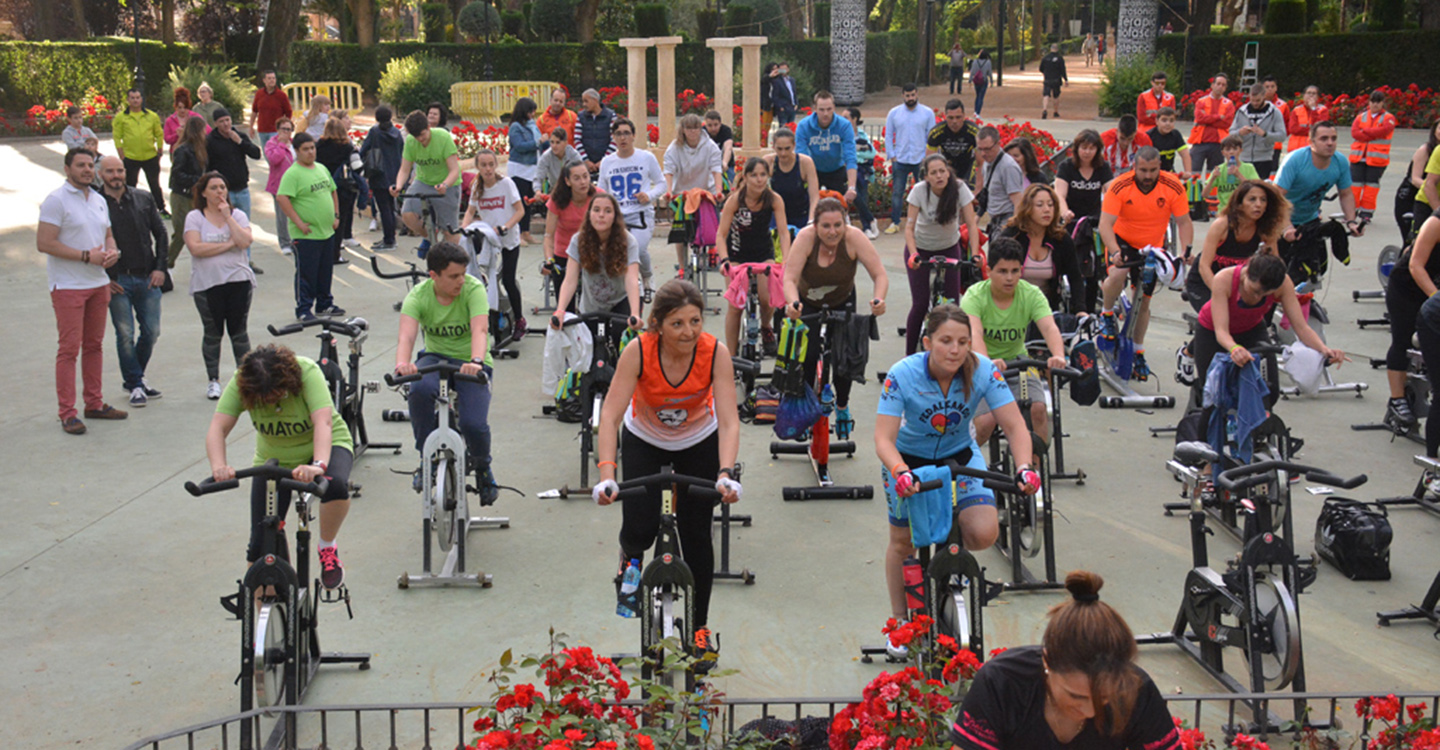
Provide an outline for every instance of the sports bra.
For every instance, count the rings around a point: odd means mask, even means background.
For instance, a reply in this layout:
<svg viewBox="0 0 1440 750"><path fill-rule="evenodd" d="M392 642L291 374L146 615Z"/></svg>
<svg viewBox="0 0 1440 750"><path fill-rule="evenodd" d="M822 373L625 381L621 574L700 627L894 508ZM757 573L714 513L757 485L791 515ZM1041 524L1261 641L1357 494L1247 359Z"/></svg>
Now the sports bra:
<svg viewBox="0 0 1440 750"><path fill-rule="evenodd" d="M794 168L787 172L780 168L779 159L775 158L771 181L771 189L780 195L784 204L787 223L800 229L808 224L809 212L809 198L808 187L804 182L800 160L797 156Z"/></svg>
<svg viewBox="0 0 1440 750"><path fill-rule="evenodd" d="M1211 266L1212 273L1228 267L1242 264L1258 251L1261 243L1261 237L1259 231L1255 231L1250 240L1242 242L1237 239L1234 228L1230 227L1227 232L1226 239L1217 246L1216 253Z"/></svg>

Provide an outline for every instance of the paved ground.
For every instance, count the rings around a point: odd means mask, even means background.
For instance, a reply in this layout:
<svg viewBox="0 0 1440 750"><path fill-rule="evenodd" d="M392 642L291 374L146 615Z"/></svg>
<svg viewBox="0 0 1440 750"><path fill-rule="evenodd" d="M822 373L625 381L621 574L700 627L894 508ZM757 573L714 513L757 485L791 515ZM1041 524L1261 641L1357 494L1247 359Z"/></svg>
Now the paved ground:
<svg viewBox="0 0 1440 750"><path fill-rule="evenodd" d="M239 575L248 509L242 492L194 500L180 486L204 476L203 435L214 405L205 399L198 316L181 290L164 298L163 333L149 376L166 396L121 424L92 423L86 437L65 436L56 424L52 383L53 319L45 292L44 260L33 248L37 204L59 181L59 143L0 143L0 285L0 347L11 374L0 414L0 647L13 671L0 693L0 724L15 745L43 750L83 742L122 745L144 735L235 711L236 627L215 603ZM498 476L528 496L505 495L496 509L512 517L512 528L475 534L475 558L496 582L490 591L398 591L395 576L419 570L419 518L406 476L415 456L366 455L354 471L364 490L340 539L356 610L353 622L327 607L323 634L330 649L374 651L374 669L324 673L309 698L315 704L481 700L486 675L503 651L537 652L551 627L606 652L634 648L637 625L614 617L611 578L619 511L580 501L536 500L536 491L579 481L574 429L540 417L540 340L526 339L519 360L498 364L494 408ZM744 509L756 522L734 536L735 564L757 572L757 585L718 584L711 623L723 633L723 663L741 670L721 687L734 696L853 696L881 668L857 662L858 645L877 642L888 609L880 563L885 541L883 502L783 503L779 488L810 479L805 462L768 457L769 430L746 426L741 454L748 467ZM1178 487L1162 469L1170 441L1148 437L1147 427L1172 423L1179 414L1071 409L1067 458L1091 477L1084 486L1058 485L1060 570L1089 567L1108 578L1104 594L1142 633L1169 627L1190 556L1185 521L1159 512ZM1418 601L1440 563L1440 521L1418 510L1397 510L1391 582L1354 583L1327 567L1303 602L1310 687L1315 690L1435 689L1437 644L1424 626L1377 629L1372 612ZM1362 399L1340 395L1286 402L1279 409L1306 443L1303 458L1342 473L1367 472L1372 482L1354 495L1367 498L1408 493L1417 473L1409 461L1417 446L1346 428L1381 416L1383 393L1374 389ZM1340 374L1383 389L1383 377L1362 364L1386 350L1387 333L1358 330L1352 321L1381 311L1377 303L1352 303L1349 290L1374 287L1374 257L1397 233L1386 218L1355 246L1353 265L1335 270L1326 296L1332 314L1331 341L1356 357ZM337 273L337 302L373 323L363 377L379 378L392 363L399 286L374 279L362 254ZM252 180L257 216L256 262L264 268L250 323L255 343L271 341L263 325L290 320L289 262L275 250L272 208L258 170ZM1006 595L986 611L991 644L1035 643L1055 594ZM900 358L903 346L893 332L910 301L900 277L900 239L884 236L878 245L893 281L883 339L872 349L872 370ZM1163 393L1182 394L1171 378L1171 353L1184 337L1177 295L1159 298L1149 346ZM1143 649L1141 660L1164 690L1201 693L1218 687L1170 648ZM878 392L873 382L855 390L863 451L833 466L840 482L874 483L879 469L864 439ZM372 398L369 413L377 439L407 440L409 427L379 422L379 410L399 403L388 391ZM1320 499L1296 493L1298 547L1307 551ZM538 248L531 247L522 271L526 305L536 303ZM106 396L122 404L113 342L106 340ZM245 456L254 438L247 420L233 434L231 453ZM1216 563L1238 549L1222 535L1212 543ZM981 555L992 577L1005 577L999 554ZM1397 153L1409 153L1420 136L1409 131L1397 137ZM314 340L293 338L286 342L311 355ZM190 270L182 260L175 281L184 290ZM1091 123L1063 121L1059 137ZM1391 169L1382 188L1388 197L1397 175Z"/></svg>
<svg viewBox="0 0 1440 750"><path fill-rule="evenodd" d="M1004 86L991 85L987 90L983 114L990 113L988 119L997 120L1007 114L1019 121L1032 120L1039 124L1041 109L1041 77L1038 70L1038 62L1029 62L1022 72L1017 64L1004 69ZM1069 85L1063 88L1059 105L1060 114L1073 118L1094 118L1097 114L1097 96L1102 68L1097 64L1086 68L1083 55L1066 56ZM866 123L883 123L889 109L903 102L899 86L868 94L861 110ZM947 81L919 88L920 101L938 110L951 97ZM967 78L962 88L961 96L969 113L974 113L974 90Z"/></svg>

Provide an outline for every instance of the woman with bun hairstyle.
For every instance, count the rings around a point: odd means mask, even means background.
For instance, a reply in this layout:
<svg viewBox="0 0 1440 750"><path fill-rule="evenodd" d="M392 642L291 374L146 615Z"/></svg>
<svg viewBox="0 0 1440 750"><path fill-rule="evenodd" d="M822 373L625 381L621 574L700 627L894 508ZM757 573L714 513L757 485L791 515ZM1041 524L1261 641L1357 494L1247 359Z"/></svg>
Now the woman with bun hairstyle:
<svg viewBox="0 0 1440 750"><path fill-rule="evenodd" d="M988 661L977 673L951 729L950 741L963 750L1042 750L1061 747L1083 750L1179 750L1179 732L1155 683L1135 662L1137 649L1134 635L1122 616L1098 597L1104 579L1089 571L1071 571L1064 583L1073 598L1051 608L1041 646L1014 647Z"/></svg>

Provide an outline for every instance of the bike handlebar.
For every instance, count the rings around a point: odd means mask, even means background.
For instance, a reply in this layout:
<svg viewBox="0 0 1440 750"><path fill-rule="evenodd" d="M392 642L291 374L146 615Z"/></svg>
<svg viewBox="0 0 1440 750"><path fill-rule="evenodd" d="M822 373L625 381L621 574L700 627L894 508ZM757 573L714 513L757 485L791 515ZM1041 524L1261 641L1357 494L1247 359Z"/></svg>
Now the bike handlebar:
<svg viewBox="0 0 1440 750"><path fill-rule="evenodd" d="M736 372L757 376L759 375L761 366L759 362L739 357L732 357L732 363Z"/></svg>
<svg viewBox="0 0 1440 750"><path fill-rule="evenodd" d="M284 336L299 332L307 328L318 326L329 332L341 334L353 338L360 335L368 330L368 323L364 318L354 317L344 321L339 321L328 318L315 318L307 321L292 323L278 328L272 324L267 326L268 331L274 336Z"/></svg>
<svg viewBox="0 0 1440 750"><path fill-rule="evenodd" d="M578 314L562 321L562 328L584 323L600 322L609 323L617 323L628 326L631 316L612 312ZM559 314L550 316L553 318Z"/></svg>
<svg viewBox="0 0 1440 750"><path fill-rule="evenodd" d="M653 475L627 480L618 484L617 499L638 498L645 496L650 488L671 484L685 486L692 497L707 500L719 500L723 496L714 488L717 480L713 480L684 475L676 474L666 470Z"/></svg>
<svg viewBox="0 0 1440 750"><path fill-rule="evenodd" d="M1228 490L1243 489L1265 483L1269 481L1267 475L1277 469L1297 474L1303 474L1307 480L1333 485L1343 489L1353 489L1362 485L1368 481L1368 476L1361 474L1347 479L1319 468L1284 460L1267 460L1235 467L1221 472L1217 479L1217 485Z"/></svg>
<svg viewBox="0 0 1440 750"><path fill-rule="evenodd" d="M397 376L394 372L385 374L384 378L388 386L396 386L420 380L424 375L434 372L440 372L447 375L452 375L458 380L477 383L483 385L488 383L488 378L483 370L475 375L467 375L461 372L462 365L447 361L440 361L418 367L417 372L412 375Z"/></svg>
<svg viewBox="0 0 1440 750"><path fill-rule="evenodd" d="M1019 375L1025 370L1034 368L1044 370L1049 370L1050 374L1066 380L1074 380L1084 375L1079 371L1069 367L1061 368L1050 368L1047 362L1029 358L1017 358L1004 360L1006 367L1002 374L1007 378L1013 375Z"/></svg>
<svg viewBox="0 0 1440 750"><path fill-rule="evenodd" d="M328 479L322 476L311 482L303 482L293 479L291 470L281 466L273 459L264 464L235 470L235 479L219 482L210 477L203 480L198 484L186 481L184 488L193 496L198 497L204 495L239 488L241 479L256 478L263 480L277 479L279 489L319 495L324 495L328 488Z"/></svg>
<svg viewBox="0 0 1440 750"><path fill-rule="evenodd" d="M950 471L953 477L963 476L980 479L985 487L998 492L1013 494L1024 494L1024 490L1014 478L998 472L991 471L987 469L973 469L952 459L946 462L946 466Z"/></svg>
<svg viewBox="0 0 1440 750"><path fill-rule="evenodd" d="M378 261L378 256L372 255L370 260L373 272L379 277L386 279L394 279L413 278L419 280L424 280L429 278L428 273L418 270L414 263L407 263L409 270L396 273L387 273L381 270Z"/></svg>

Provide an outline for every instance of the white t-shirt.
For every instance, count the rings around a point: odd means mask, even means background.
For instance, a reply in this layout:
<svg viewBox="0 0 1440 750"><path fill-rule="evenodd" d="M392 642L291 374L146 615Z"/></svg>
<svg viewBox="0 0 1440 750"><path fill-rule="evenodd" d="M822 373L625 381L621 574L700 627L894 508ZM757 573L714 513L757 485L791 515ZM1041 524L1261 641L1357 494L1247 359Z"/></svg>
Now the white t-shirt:
<svg viewBox="0 0 1440 750"><path fill-rule="evenodd" d="M960 240L959 228L961 212L957 211L955 220L948 224L937 223L936 218L939 209L940 197L935 195L927 182L922 180L916 183L908 194L907 203L919 208L914 233L916 242L920 249L928 251L948 250L956 246ZM959 208L969 205L975 198L964 182L959 181Z"/></svg>
<svg viewBox="0 0 1440 750"><path fill-rule="evenodd" d="M520 197L517 186L507 177L500 177L494 185L488 188L482 188L481 180L478 176L472 187L471 203L476 209L476 218L497 230L511 219L514 213L516 204L520 203ZM512 249L519 246L521 241L519 227L516 223L500 236L504 249Z"/></svg>
<svg viewBox="0 0 1440 750"><path fill-rule="evenodd" d="M613 153L604 157L599 168L598 184L599 188L615 197L620 205L622 214L628 216L644 213L653 220L656 204L665 191L664 174L658 161L652 153L638 149L629 157L623 158ZM649 204L642 204L635 197L642 192L647 194L651 200Z"/></svg>
<svg viewBox="0 0 1440 750"><path fill-rule="evenodd" d="M249 264L246 250L233 248L209 257L193 257L189 291L191 295L219 285L246 280L254 287L256 278ZM231 233L228 225L216 226L209 221L201 210L195 209L186 214L185 233L197 232L201 243L227 243L231 241ZM248 217L240 209L234 208L231 213L234 220L240 227L249 227Z"/></svg>
<svg viewBox="0 0 1440 750"><path fill-rule="evenodd" d="M67 182L44 199L40 207L39 222L60 227L58 241L77 250L93 250L98 247L103 248L110 221L106 199L94 189L87 188L82 191ZM47 273L50 290L86 290L108 285L111 281L102 266L47 255Z"/></svg>

